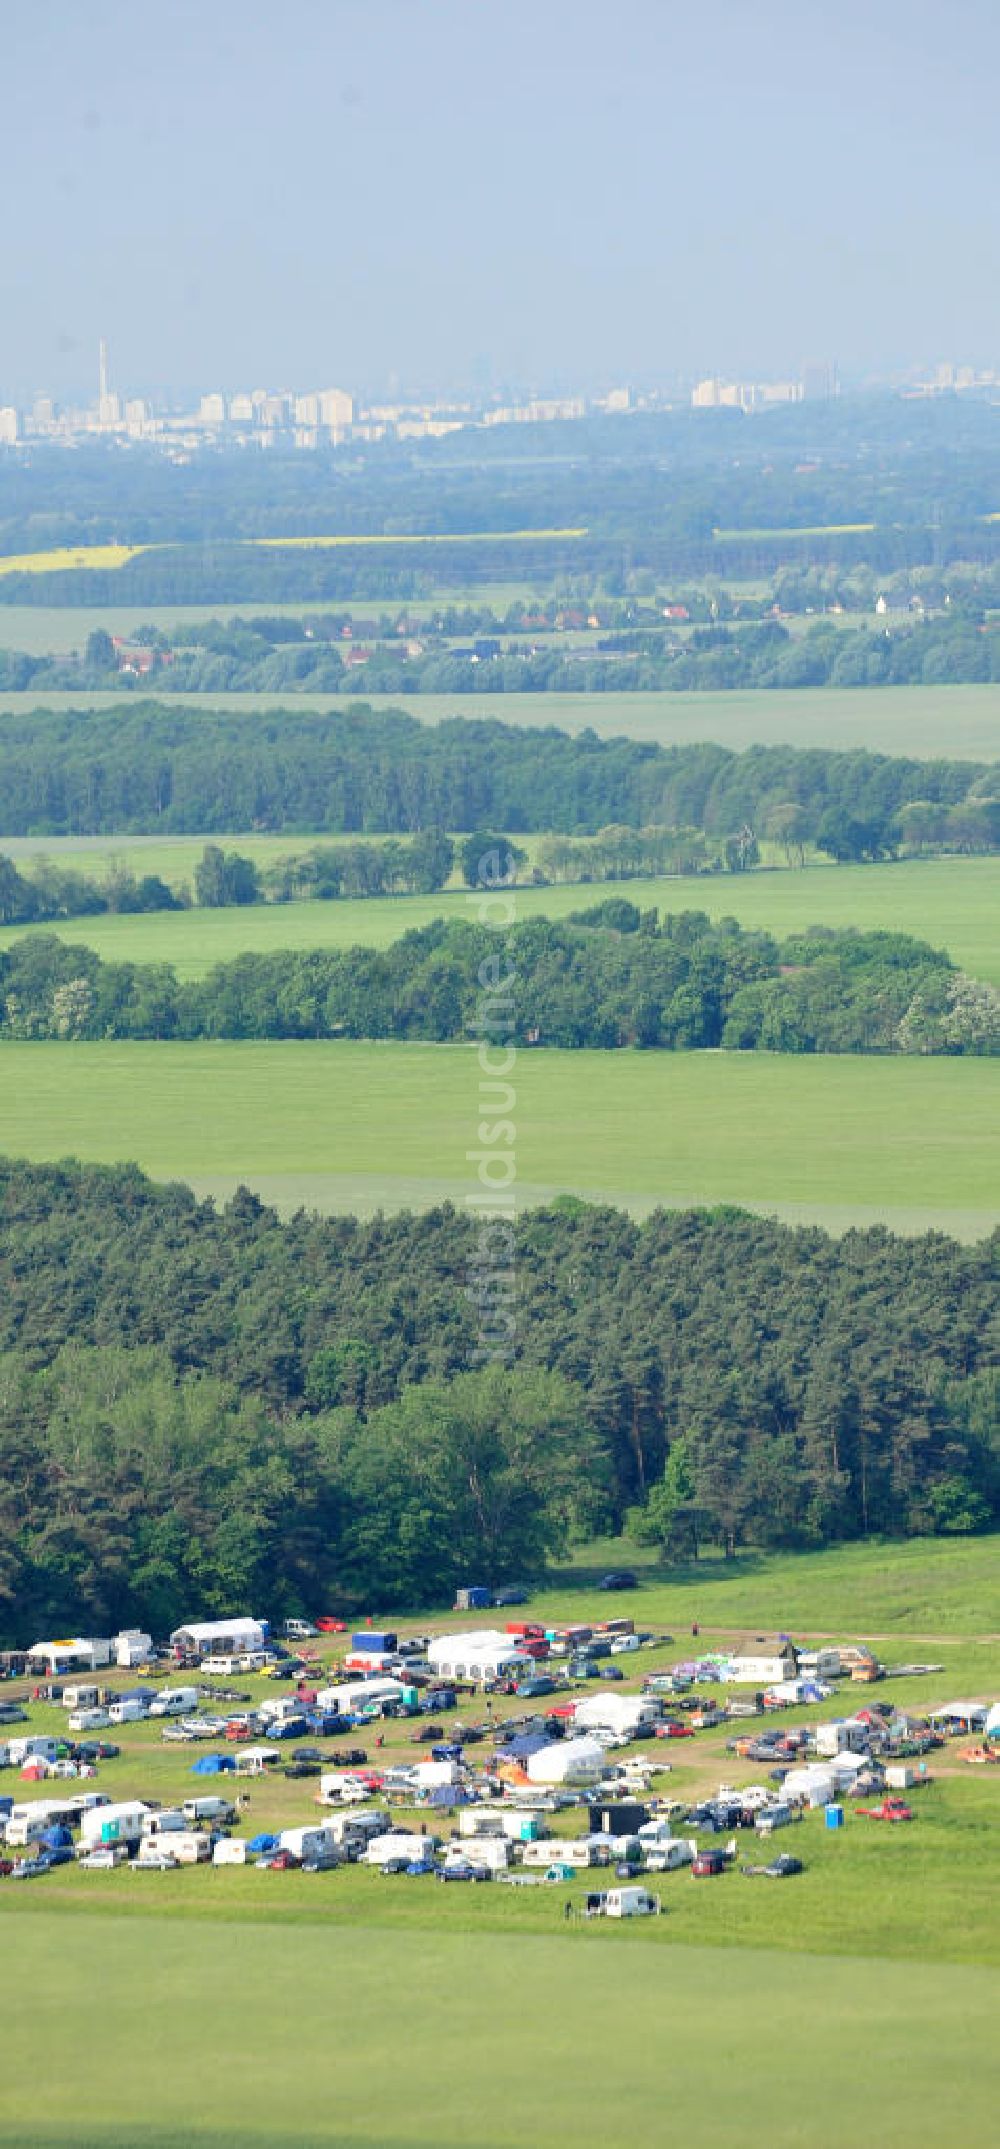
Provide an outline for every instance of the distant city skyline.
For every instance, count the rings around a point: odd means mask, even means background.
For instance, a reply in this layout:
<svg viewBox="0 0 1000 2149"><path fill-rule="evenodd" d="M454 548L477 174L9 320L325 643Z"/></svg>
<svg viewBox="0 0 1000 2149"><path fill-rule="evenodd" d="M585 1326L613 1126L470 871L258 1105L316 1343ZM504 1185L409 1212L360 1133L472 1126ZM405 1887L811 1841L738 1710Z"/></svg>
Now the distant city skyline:
<svg viewBox="0 0 1000 2149"><path fill-rule="evenodd" d="M507 0L502 11L441 0L295 0L278 26L263 0L177 0L166 14L121 0L55 0L4 25L9 97L0 151L7 214L0 272L0 396L89 396L96 344L107 337L114 377L139 396L190 383L221 389L338 379L358 396L459 392L491 383L589 391L624 380L648 388L681 378L784 379L826 353L847 380L935 364L943 345L975 368L995 364L1000 343L994 264L997 157L993 104L1000 26L992 0L955 0L946 24L931 0L843 0L836 11L802 9L801 0L718 0L709 22L671 0L637 0L618 24L598 0Z"/></svg>

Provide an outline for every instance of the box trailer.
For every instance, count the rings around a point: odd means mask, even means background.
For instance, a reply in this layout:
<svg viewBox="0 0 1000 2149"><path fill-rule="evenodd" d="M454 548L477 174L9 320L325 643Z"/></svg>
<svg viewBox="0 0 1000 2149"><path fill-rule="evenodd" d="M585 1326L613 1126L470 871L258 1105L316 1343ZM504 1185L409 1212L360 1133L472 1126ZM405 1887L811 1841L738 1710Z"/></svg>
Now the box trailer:
<svg viewBox="0 0 1000 2149"><path fill-rule="evenodd" d="M661 1905L658 1898L642 1887L628 1886L607 1891L604 1900L604 1915L610 1918L624 1918L659 1914Z"/></svg>

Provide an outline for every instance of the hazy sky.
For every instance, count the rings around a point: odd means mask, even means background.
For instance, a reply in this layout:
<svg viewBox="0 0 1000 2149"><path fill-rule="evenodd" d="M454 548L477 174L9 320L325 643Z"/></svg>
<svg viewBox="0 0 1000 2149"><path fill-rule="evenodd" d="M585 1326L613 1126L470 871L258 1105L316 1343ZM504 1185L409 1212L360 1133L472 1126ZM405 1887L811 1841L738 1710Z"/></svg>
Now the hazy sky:
<svg viewBox="0 0 1000 2149"><path fill-rule="evenodd" d="M697 7L650 0L202 0L24 0L3 23L4 115L0 146L0 398L94 386L98 336L108 336L116 386L382 386L389 382L666 380L677 371L784 372L810 357L836 357L848 370L950 355L1000 363L997 256L1000 160L995 109L1000 37L997 0L732 0Z"/></svg>

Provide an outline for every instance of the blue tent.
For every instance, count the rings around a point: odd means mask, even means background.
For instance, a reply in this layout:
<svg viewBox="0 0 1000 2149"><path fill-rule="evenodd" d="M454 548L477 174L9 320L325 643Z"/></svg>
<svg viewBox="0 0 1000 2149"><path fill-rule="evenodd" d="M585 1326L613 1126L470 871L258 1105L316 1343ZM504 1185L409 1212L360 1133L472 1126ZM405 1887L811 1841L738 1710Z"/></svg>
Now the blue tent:
<svg viewBox="0 0 1000 2149"><path fill-rule="evenodd" d="M277 1847L279 1840L277 1836L267 1833L259 1833L248 1841L247 1848L256 1853L267 1852Z"/></svg>
<svg viewBox="0 0 1000 2149"><path fill-rule="evenodd" d="M207 1776L235 1769L235 1759L229 1755L203 1755L192 1766L191 1772L203 1776Z"/></svg>

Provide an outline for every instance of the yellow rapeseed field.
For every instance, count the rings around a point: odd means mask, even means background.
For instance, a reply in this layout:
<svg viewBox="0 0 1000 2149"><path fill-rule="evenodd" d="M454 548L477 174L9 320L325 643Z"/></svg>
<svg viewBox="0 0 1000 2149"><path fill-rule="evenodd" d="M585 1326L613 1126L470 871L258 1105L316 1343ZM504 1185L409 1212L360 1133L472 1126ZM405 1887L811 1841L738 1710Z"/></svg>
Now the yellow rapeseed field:
<svg viewBox="0 0 1000 2149"><path fill-rule="evenodd" d="M419 545L513 542L529 542L533 540L560 540L582 538L588 534L587 528L566 528L562 529L534 529L511 531L457 532L404 535L318 535L257 538L249 542L273 548L408 545Z"/></svg>
<svg viewBox="0 0 1000 2149"><path fill-rule="evenodd" d="M18 555L0 556L0 574L23 573L40 574L79 569L117 569L137 555L152 548L142 545L105 544L79 547L67 547Z"/></svg>

